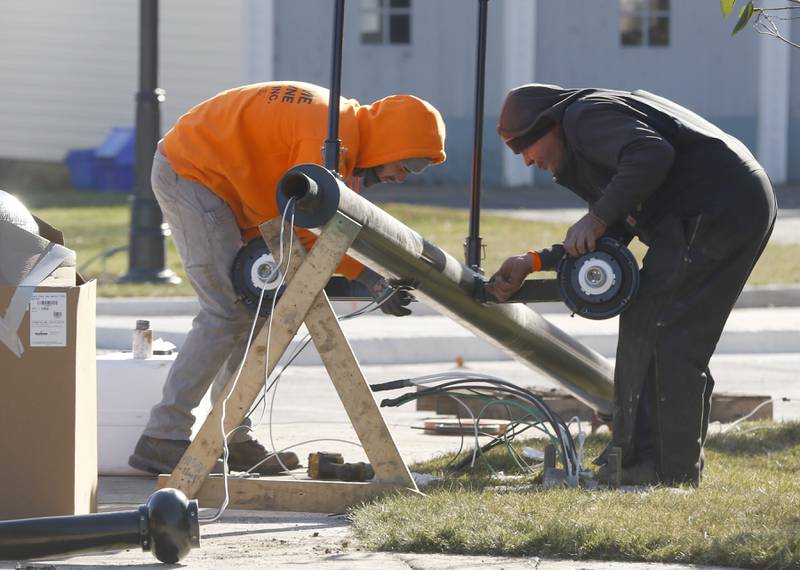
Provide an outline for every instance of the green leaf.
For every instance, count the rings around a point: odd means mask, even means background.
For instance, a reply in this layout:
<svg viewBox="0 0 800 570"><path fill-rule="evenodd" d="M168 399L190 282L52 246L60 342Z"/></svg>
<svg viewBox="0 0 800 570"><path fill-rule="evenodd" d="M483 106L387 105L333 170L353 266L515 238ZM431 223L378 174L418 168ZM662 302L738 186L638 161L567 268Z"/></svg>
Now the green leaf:
<svg viewBox="0 0 800 570"><path fill-rule="evenodd" d="M747 4L740 10L738 20L732 32L732 36L738 32L746 26L752 16L754 12L754 8L752 0L749 0Z"/></svg>
<svg viewBox="0 0 800 570"><path fill-rule="evenodd" d="M736 0L720 0L720 5L723 16L726 17L730 14L733 9Z"/></svg>

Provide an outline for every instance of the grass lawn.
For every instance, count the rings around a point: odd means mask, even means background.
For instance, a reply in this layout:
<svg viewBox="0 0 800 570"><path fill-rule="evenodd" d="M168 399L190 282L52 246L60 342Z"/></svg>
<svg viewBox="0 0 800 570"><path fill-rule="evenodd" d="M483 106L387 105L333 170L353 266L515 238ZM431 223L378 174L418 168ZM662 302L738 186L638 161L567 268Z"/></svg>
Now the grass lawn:
<svg viewBox="0 0 800 570"><path fill-rule="evenodd" d="M35 214L64 231L67 246L77 250L79 268L103 251L128 243L129 206L128 195L67 192L33 195L20 197ZM507 256L559 242L564 238L568 224L516 220L484 213L481 219L481 232L486 248L487 259L483 262L487 272L491 274ZM386 210L458 259L463 259L463 243L468 230L468 211L432 207L395 204L382 204ZM100 296L169 296L194 294L186 280L179 286L116 284L115 279L126 273L128 266L127 250L123 250L107 258L96 258L84 269L85 276L98 278ZM800 282L800 246L770 244L749 282L754 285ZM168 239L167 266L180 275L185 276L173 243ZM645 248L635 241L631 248L640 259Z"/></svg>
<svg viewBox="0 0 800 570"><path fill-rule="evenodd" d="M493 480L481 462L473 473L453 477L424 489L427 496L396 495L356 509L351 513L356 537L364 547L375 550L521 556L729 565L752 568L800 568L800 428L800 423L743 423L741 431L710 436L706 448L706 472L700 488L657 488L635 492L571 489L531 490L534 474L519 479ZM499 448L488 455L494 469L512 473L515 466L507 452ZM452 455L410 467L412 471L448 475L442 468ZM591 458L601 451L609 439L606 434L589 437L587 457ZM524 443L542 449L541 439Z"/></svg>

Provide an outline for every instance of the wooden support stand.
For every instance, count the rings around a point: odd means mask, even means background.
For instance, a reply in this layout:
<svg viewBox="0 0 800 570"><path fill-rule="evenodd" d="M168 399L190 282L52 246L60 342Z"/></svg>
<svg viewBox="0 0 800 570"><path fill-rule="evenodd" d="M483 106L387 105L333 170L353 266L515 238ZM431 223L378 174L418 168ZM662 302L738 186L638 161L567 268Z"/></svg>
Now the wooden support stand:
<svg viewBox="0 0 800 570"><path fill-rule="evenodd" d="M283 258L289 260L286 276L287 288L276 305L272 318L267 370L271 373L301 326L305 323L375 473L375 480L368 482L319 481L304 477L229 478L230 508L319 512L341 512L352 506L389 492L403 491L418 492L413 479L399 452L351 348L324 291L325 286L360 229L360 224L338 213L325 227L308 255L297 239L292 240L291 256L286 242ZM159 476L159 486L182 490L189 498L198 498L202 506L218 506L224 498L223 478L209 475L223 449L221 421L224 399L230 394L224 412L225 434L240 424L263 388L268 327L262 327L253 342L238 379L232 378L215 402L211 412L172 474ZM280 252L280 220L275 219L259 227L272 252Z"/></svg>

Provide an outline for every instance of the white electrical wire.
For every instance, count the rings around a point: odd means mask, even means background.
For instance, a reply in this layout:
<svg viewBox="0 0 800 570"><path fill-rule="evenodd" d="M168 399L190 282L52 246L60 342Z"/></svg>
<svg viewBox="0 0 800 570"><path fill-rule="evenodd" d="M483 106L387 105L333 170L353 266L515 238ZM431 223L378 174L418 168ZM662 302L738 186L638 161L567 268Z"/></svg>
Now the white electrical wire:
<svg viewBox="0 0 800 570"><path fill-rule="evenodd" d="M771 398L762 402L758 405L749 413L733 422L725 428L720 431L720 433L727 433L746 420L751 417L760 409L764 406L773 402Z"/></svg>
<svg viewBox="0 0 800 570"><path fill-rule="evenodd" d="M273 424L273 411L278 387L282 375L278 375L274 381L269 408L268 421L268 430L270 445L272 449L276 449L274 438L274 433L272 428ZM366 312L370 312L376 309L391 296L392 291L388 290L385 294L385 298L375 301L376 305L367 311L370 305L344 316L338 320L345 320L363 315ZM283 462L278 452L273 454L277 461L281 466L292 478L297 479L291 471ZM264 458L258 465L264 462L268 458ZM306 346L301 345L300 351ZM248 472L252 471L252 467Z"/></svg>
<svg viewBox="0 0 800 570"><path fill-rule="evenodd" d="M281 274L281 280L276 289L276 293L273 298L268 325L264 375L264 396L266 404L266 393L270 374L269 363L271 332L274 312L278 296L277 293L285 282L286 271ZM290 234L289 253L289 257L287 261L287 271L291 260L292 249L294 234L294 207L292 207L292 215L289 228ZM279 454L275 454L276 459L283 469L285 471L289 472L289 468L284 464ZM274 402L274 395L277 389L279 377L278 377L273 388L272 402ZM272 450L276 449L270 429L270 443ZM285 213L289 208L292 203L293 197L287 204ZM283 244L281 240L281 253L283 253ZM281 232L281 239L284 233ZM272 413L270 408L270 418ZM279 262L278 267L281 267Z"/></svg>
<svg viewBox="0 0 800 570"><path fill-rule="evenodd" d="M474 426L475 446L473 450L472 458L471 462L470 467L474 467L478 452L481 446L480 445L479 437L478 424L474 415L471 410L461 399L456 396L452 394L446 394L454 400L466 410L472 421Z"/></svg>
<svg viewBox="0 0 800 570"><path fill-rule="evenodd" d="M388 300L394 293L393 289L387 288L375 301L349 314L336 318L340 321L354 318L375 310ZM270 446L274 451L277 447L274 440L273 423L272 419L275 400L283 369L274 380L271 388L272 392L269 409L268 420L268 431ZM290 469L286 466L278 453L273 453L278 463L292 478L297 479ZM300 346L296 353L298 353L306 347L305 340L311 334L307 334L301 342ZM266 400L266 388L269 378L265 378L265 392L264 396ZM257 465L261 464L269 458L269 456L261 460ZM293 228L294 222L294 216L293 214L290 227ZM274 311L274 306L277 295L273 300L273 304L272 311ZM263 419L263 413L257 425L259 425ZM294 353L289 360L295 357ZM255 468L252 468L247 471L250 472ZM376 306L371 307L372 303ZM268 331L268 340L269 336L270 331ZM267 356L269 353L267 348Z"/></svg>
<svg viewBox="0 0 800 570"><path fill-rule="evenodd" d="M578 454L574 447L574 443L570 434L551 411L545 407L547 410L546 416L556 427L556 433L552 435L563 443L569 441L571 445L562 445L562 450L569 456L564 458L564 463L566 474L576 479L579 475L581 465L578 460ZM496 381L508 383L501 378L494 376L471 371L468 373L461 371L449 371L420 376L405 380L414 385L422 385L440 382L450 380L481 380ZM474 467L474 458L472 465Z"/></svg>
<svg viewBox="0 0 800 570"><path fill-rule="evenodd" d="M567 422L567 426L571 425L574 421L576 423L578 431L578 447L576 451L575 462L575 470L576 482L579 482L580 474L583 469L583 463L585 458L584 451L584 446L587 435L583 429L581 420L579 416L574 416Z"/></svg>
<svg viewBox="0 0 800 570"><path fill-rule="evenodd" d="M230 498L228 482L230 475L228 465L229 450L227 441L229 437L239 429L253 430L252 426L240 425L224 434L224 427L227 402L235 389L244 366L259 318L266 288L262 288L244 354L231 388L223 401L220 425L223 436L223 475L224 501L215 515L211 517L198 519L203 523L210 523L218 520L227 508ZM277 265L266 279L270 279L275 271L279 271L283 264L284 248L284 235L286 231L286 216L290 208L292 213L288 231L290 235L289 252L286 263L287 271L291 261L294 233L294 219L295 211L294 198L289 198L281 218L280 255ZM266 393L269 389L269 357L272 323L279 290L285 283L286 271L280 273L281 280L275 290L269 315L266 345L263 398L266 404ZM362 447L360 444L346 440L334 439L316 439L292 445L271 453L245 472L250 473L273 456L287 473L294 478L290 470L282 461L279 453L297 446L318 441L336 441ZM340 321L354 318L375 310L383 304L397 291L393 288L387 288L379 297L364 307L338 318ZM278 385L285 367L274 380L269 416L269 435L271 448L276 449L272 429L272 413ZM290 361L305 348L307 334L289 360ZM257 425L263 420L263 408L262 415Z"/></svg>
<svg viewBox="0 0 800 570"><path fill-rule="evenodd" d="M531 472L531 467L518 459L517 455L510 443L507 430L494 437L501 438L504 443L507 447L509 454L522 472ZM476 416L476 423L479 423L484 413L493 405L502 404L502 400L492 400L485 403ZM506 405L506 409L509 414L509 418L511 416L510 409Z"/></svg>
<svg viewBox="0 0 800 570"><path fill-rule="evenodd" d="M208 518L198 519L204 523L210 523L218 520L227 508L230 498L228 482L229 475L228 462L229 453L228 442L228 435L225 431L225 423L227 402L235 390L247 359L259 318L262 303L266 288L264 287L261 292L243 357L231 386L222 403L222 408L220 416L220 430L222 435L223 449L223 476L224 498L223 502L216 514ZM285 220L287 212L292 208L292 226L294 218L294 198L290 198L284 210L281 222L280 243L280 259L274 271L279 271L283 260L283 236L285 229ZM272 313L270 313L269 322L270 329L272 322ZM268 365L268 354L269 346L267 346L267 367ZM273 299L273 311L275 301L277 293ZM232 432L238 429L238 425Z"/></svg>

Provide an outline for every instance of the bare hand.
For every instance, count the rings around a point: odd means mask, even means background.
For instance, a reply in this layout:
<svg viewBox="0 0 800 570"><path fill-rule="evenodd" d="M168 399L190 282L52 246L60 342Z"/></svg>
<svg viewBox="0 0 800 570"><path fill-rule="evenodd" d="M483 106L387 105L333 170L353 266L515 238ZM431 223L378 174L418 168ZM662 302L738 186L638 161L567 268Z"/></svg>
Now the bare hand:
<svg viewBox="0 0 800 570"><path fill-rule="evenodd" d="M607 225L603 220L591 212L589 212L568 229L563 245L568 255L573 257L587 253L595 250L597 239L605 233Z"/></svg>
<svg viewBox="0 0 800 570"><path fill-rule="evenodd" d="M510 257L504 261L499 269L485 286L485 290L499 301L504 302L520 289L524 280L532 271L532 262L529 254Z"/></svg>

